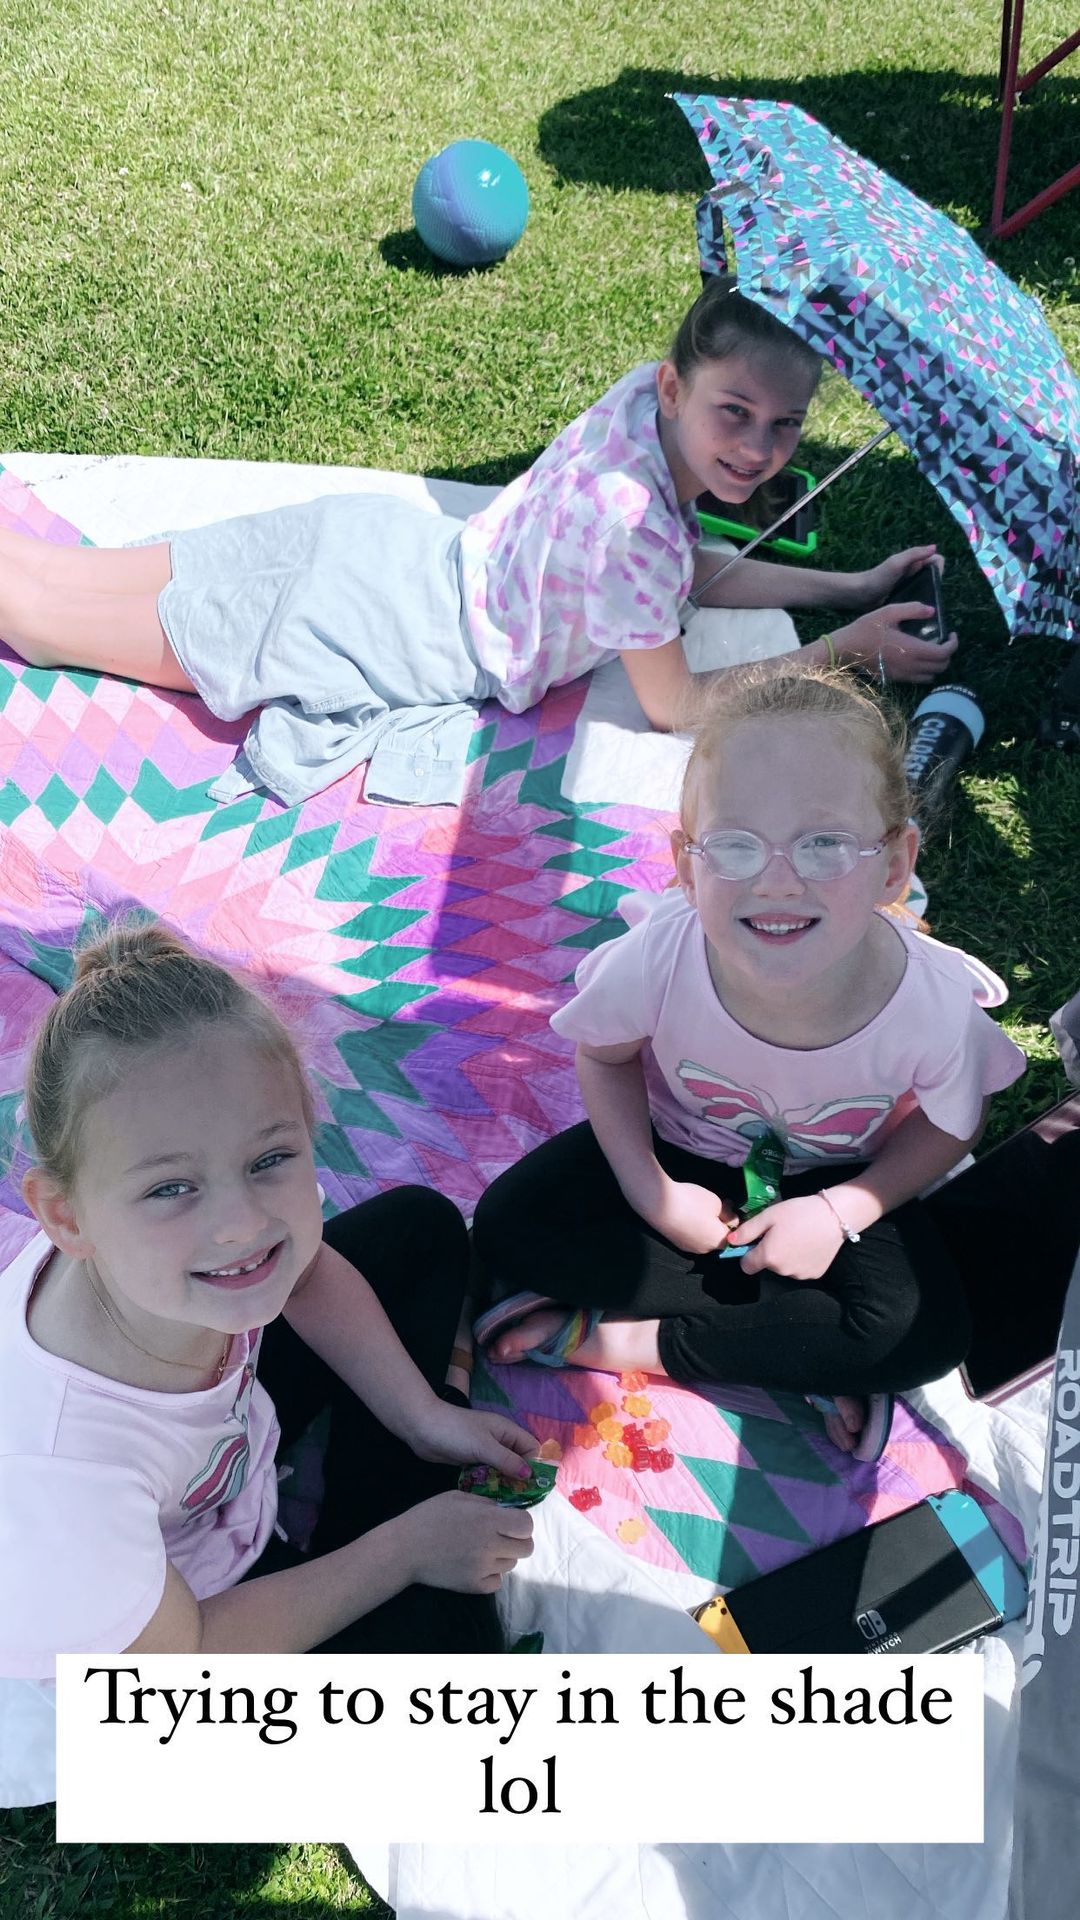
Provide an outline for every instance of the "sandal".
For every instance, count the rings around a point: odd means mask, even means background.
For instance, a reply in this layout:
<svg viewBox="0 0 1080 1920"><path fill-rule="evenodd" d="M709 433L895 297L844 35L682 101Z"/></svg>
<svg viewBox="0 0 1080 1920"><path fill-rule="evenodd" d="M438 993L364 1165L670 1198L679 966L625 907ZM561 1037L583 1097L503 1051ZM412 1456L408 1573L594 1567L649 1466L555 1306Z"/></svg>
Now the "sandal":
<svg viewBox="0 0 1080 1920"><path fill-rule="evenodd" d="M894 1410L894 1397L888 1393L878 1393L864 1396L866 1411L862 1429L854 1447L850 1451L852 1459L871 1464L880 1459L888 1442ZM838 1409L834 1400L827 1396L808 1394L804 1396L809 1404L824 1414L838 1416Z"/></svg>
<svg viewBox="0 0 1080 1920"><path fill-rule="evenodd" d="M576 1308L563 1324L544 1342L526 1351L523 1358L535 1364L552 1367L564 1366L587 1340L603 1318L602 1311Z"/></svg>
<svg viewBox="0 0 1080 1920"><path fill-rule="evenodd" d="M550 1368L563 1366L589 1337L603 1316L599 1310L577 1309L569 1312L565 1320L547 1340L523 1353L521 1359ZM526 1291L509 1297L488 1310L476 1320L473 1331L478 1345L485 1346L500 1332L518 1323L533 1311L558 1304L552 1297Z"/></svg>
<svg viewBox="0 0 1080 1920"><path fill-rule="evenodd" d="M553 1297L530 1291L521 1291L498 1302L479 1316L473 1324L473 1336L478 1347L486 1346L503 1329L515 1324L533 1310L558 1304Z"/></svg>

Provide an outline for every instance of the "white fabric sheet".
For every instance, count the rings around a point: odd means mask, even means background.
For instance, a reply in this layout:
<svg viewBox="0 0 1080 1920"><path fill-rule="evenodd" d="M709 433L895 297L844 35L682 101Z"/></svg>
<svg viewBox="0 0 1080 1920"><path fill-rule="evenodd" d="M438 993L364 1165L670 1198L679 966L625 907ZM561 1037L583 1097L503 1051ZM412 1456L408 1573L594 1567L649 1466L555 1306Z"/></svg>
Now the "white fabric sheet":
<svg viewBox="0 0 1080 1920"><path fill-rule="evenodd" d="M1011 1849L1023 1622L979 1642L984 1661L986 1817L983 1845L674 1846L471 1849L412 1845L390 1849L390 1894L400 1920L640 1920L1005 1920ZM562 1503L552 1512L539 1508L535 1555L512 1578L506 1614L513 1633L542 1628L547 1652L592 1648L685 1651L686 1606L703 1596L704 1582L637 1565ZM955 1375L909 1396L916 1409L940 1426L967 1457L971 1482L991 1493L1021 1521L1030 1550L1037 1519L1048 1402L1048 1383L1039 1383L999 1410L971 1403ZM904 1790L898 1782L837 1781L837 1794ZM366 1856L360 1831L348 1841L362 1869ZM659 1603L665 1596L671 1611L667 1623Z"/></svg>

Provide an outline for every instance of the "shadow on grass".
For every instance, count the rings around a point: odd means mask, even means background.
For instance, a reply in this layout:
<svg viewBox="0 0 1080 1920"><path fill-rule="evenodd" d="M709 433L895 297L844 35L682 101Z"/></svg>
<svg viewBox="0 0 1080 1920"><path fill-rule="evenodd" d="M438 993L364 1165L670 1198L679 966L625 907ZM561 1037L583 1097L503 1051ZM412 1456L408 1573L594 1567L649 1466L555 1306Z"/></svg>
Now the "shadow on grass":
<svg viewBox="0 0 1080 1920"><path fill-rule="evenodd" d="M549 443L542 443L530 449L519 450L472 464L449 466L436 466L430 469L429 478L458 481L478 485L503 487L534 464Z"/></svg>
<svg viewBox="0 0 1080 1920"><path fill-rule="evenodd" d="M378 250L387 265L398 271L415 273L431 279L453 278L460 279L489 273L500 261L482 263L470 266L455 266L434 255L421 239L415 226L390 232L378 243Z"/></svg>
<svg viewBox="0 0 1080 1920"><path fill-rule="evenodd" d="M706 165L681 111L665 95L676 92L788 101L812 114L838 136L935 205L949 205L975 229L988 219L1000 124L996 76L996 46L986 46L987 74L977 77L951 69L860 71L802 78L717 70L709 75L627 67L613 82L558 101L540 117L539 152L563 180L620 190L631 189L659 194L702 192L708 184ZM1010 176L1009 204L1016 207L1080 158L1080 78L1073 74L1045 79L1016 116ZM1059 265L1076 250L1077 198L1066 197L1018 237L999 246L1002 259L1014 271L1025 271L1060 251Z"/></svg>

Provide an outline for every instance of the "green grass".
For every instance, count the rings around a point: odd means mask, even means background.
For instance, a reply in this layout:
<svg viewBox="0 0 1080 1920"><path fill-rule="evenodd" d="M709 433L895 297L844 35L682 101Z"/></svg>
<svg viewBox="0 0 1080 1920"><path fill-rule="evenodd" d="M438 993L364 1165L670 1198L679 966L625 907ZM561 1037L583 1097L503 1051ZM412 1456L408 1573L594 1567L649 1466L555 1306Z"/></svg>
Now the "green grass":
<svg viewBox="0 0 1080 1920"><path fill-rule="evenodd" d="M500 0L156 0L8 0L0 25L5 90L0 132L0 447L355 463L500 482L636 359L660 353L697 284L691 208L708 179L691 134L664 92L678 87L792 99L972 229L987 217L999 119L994 93L1000 10L995 0L929 10L909 0L717 11L686 0ZM988 740L921 860L938 936L968 945L1004 973L1012 995L1006 1021L1033 1057L1027 1080L996 1103L996 1138L1063 1091L1046 1019L1080 980L1076 850L1080 840L1080 763L1038 753L1029 734L1063 658L1050 643L1005 644L1002 625L958 530L892 442L825 501L822 564L861 566L902 544L935 537L948 557L947 598L964 644L955 675L976 685L988 713ZM127 1915L308 1914L367 1909L360 1884L328 1849L55 1849L45 1815L0 1818L0 1909L13 1920L86 1910ZM501 267L464 276L435 269L411 232L410 187L422 160L448 140L471 133L498 140L525 168L533 204L525 239ZM1067 351L1080 358L1079 196L1073 194L995 256L1044 306ZM1024 197L1075 160L1080 82L1075 62L1047 80L1017 120L1014 194ZM873 416L839 380L826 381L803 449L820 473L868 433ZM1024 48L1031 62L1068 26L1060 7L1033 14Z"/></svg>
<svg viewBox="0 0 1080 1920"><path fill-rule="evenodd" d="M390 1910L367 1886L341 1848L308 1846L55 1846L52 1836L52 1809L0 1814L0 1912L9 1920L74 1920L74 1916L107 1915L112 1920L327 1920L335 1914L363 1914L370 1920L384 1920Z"/></svg>

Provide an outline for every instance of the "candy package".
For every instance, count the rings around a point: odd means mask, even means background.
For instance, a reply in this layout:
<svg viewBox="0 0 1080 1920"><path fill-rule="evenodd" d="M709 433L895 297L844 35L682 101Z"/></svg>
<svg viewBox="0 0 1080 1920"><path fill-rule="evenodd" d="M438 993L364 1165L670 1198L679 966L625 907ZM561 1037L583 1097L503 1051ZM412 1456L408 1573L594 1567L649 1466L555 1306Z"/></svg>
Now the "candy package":
<svg viewBox="0 0 1080 1920"><path fill-rule="evenodd" d="M506 1505L517 1507L531 1507L543 1499L554 1488L558 1463L534 1459L530 1464L530 1475L527 1480L499 1472L496 1468L481 1464L462 1469L458 1483L461 1490L478 1494Z"/></svg>
<svg viewBox="0 0 1080 1920"><path fill-rule="evenodd" d="M744 1217L751 1217L780 1198L780 1180L785 1164L785 1150L783 1142L772 1129L767 1129L755 1138L743 1167L746 1197L741 1211Z"/></svg>

